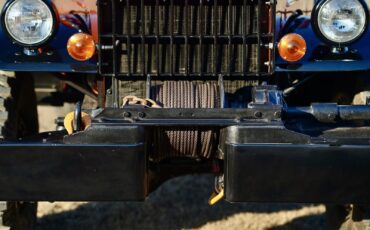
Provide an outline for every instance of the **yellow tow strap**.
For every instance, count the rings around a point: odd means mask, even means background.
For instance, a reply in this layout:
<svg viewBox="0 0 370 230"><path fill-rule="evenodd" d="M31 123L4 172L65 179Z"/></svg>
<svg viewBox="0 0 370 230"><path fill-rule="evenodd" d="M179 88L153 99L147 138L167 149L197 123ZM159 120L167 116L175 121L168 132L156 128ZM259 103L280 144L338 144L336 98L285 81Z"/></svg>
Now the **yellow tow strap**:
<svg viewBox="0 0 370 230"><path fill-rule="evenodd" d="M73 134L73 128L74 112L69 112L65 117L64 122L64 126L67 131L69 135ZM81 113L82 121L82 126L85 131L91 124L91 119L90 115L84 112Z"/></svg>
<svg viewBox="0 0 370 230"><path fill-rule="evenodd" d="M130 105L141 105L150 108L161 108L161 106L155 101L151 99L147 98L145 99L134 96L127 96L123 98L123 106Z"/></svg>

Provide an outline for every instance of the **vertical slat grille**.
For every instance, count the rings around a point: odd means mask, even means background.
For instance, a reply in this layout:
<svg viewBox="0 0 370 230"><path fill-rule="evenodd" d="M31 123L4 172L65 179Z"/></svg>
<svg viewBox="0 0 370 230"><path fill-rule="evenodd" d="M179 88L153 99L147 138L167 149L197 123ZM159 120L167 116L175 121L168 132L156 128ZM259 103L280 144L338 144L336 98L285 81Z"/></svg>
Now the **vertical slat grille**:
<svg viewBox="0 0 370 230"><path fill-rule="evenodd" d="M137 78L145 80L147 75L153 77L173 77L180 76L199 79L206 77L217 77L221 74L225 77L238 77L257 76L271 74L273 69L274 43L274 6L269 3L273 1L261 0L125 0L98 0L99 7L100 71L104 76L114 76L129 79Z"/></svg>

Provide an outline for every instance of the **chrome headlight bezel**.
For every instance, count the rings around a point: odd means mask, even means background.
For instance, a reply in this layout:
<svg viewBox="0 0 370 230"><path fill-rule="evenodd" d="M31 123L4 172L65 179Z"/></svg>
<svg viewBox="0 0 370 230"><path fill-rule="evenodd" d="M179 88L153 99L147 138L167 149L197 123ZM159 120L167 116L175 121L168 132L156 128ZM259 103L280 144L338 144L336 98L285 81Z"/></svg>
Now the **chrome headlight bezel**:
<svg viewBox="0 0 370 230"><path fill-rule="evenodd" d="M33 0L36 1L42 2L49 11L52 18L52 24L51 29L47 36L45 36L45 38L40 41L33 43L25 43L21 41L14 36L12 34L8 29L7 25L6 24L6 17L8 13L10 8L17 2L22 0L11 0L6 3L2 11L1 16L1 22L2 28L5 33L13 42L17 44L25 47L38 48L50 42L55 36L57 32L58 26L58 19L57 14L54 8L49 1L43 0Z"/></svg>
<svg viewBox="0 0 370 230"><path fill-rule="evenodd" d="M356 1L361 4L364 10L365 14L365 23L360 33L355 37L354 38L344 42L338 42L334 40L332 40L326 36L324 34L321 30L320 28L319 21L320 12L325 3L326 3L333 0L321 0L316 3L312 12L311 18L312 22L312 26L315 33L321 40L330 45L337 46L342 46L349 45L354 43L363 37L363 35L367 32L369 24L369 9L365 1L361 0L353 0L351 1Z"/></svg>

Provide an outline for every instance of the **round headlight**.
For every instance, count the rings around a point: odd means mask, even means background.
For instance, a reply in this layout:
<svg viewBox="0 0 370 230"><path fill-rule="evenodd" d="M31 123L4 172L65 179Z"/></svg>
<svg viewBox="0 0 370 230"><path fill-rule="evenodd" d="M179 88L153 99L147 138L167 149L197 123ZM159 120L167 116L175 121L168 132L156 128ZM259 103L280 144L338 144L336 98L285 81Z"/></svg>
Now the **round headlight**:
<svg viewBox="0 0 370 230"><path fill-rule="evenodd" d="M352 43L359 39L363 35L367 28L368 24L368 9L366 4L361 0L322 0L316 6L313 15L314 28L321 38L330 43L339 45Z"/></svg>
<svg viewBox="0 0 370 230"><path fill-rule="evenodd" d="M54 12L50 6L41 0L13 0L15 1L10 1L4 9L2 16L3 25L6 31L13 40L17 43L26 46L37 46L41 45L45 43L53 36L56 24L56 17Z"/></svg>

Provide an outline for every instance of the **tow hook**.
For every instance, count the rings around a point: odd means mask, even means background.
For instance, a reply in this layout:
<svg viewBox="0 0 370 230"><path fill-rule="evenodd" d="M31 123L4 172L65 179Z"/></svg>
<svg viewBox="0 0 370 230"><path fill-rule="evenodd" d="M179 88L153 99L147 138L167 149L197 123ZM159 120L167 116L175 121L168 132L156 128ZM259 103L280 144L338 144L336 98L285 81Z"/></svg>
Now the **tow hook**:
<svg viewBox="0 0 370 230"><path fill-rule="evenodd" d="M210 197L208 201L208 204L212 206L216 204L223 199L225 195L224 190L224 175L221 170L219 162L214 162L213 167L213 172L216 174L214 186L214 191Z"/></svg>
<svg viewBox="0 0 370 230"><path fill-rule="evenodd" d="M224 189L222 189L218 194L215 192L214 191L208 201L208 204L212 206L216 204L221 200L224 198Z"/></svg>
<svg viewBox="0 0 370 230"><path fill-rule="evenodd" d="M81 103L82 102L78 102L76 105L75 110L74 112L71 112L66 115L64 121L64 126L68 133L70 135L74 133L82 131L87 129L91 124L91 119L90 115L84 112L82 112Z"/></svg>
<svg viewBox="0 0 370 230"><path fill-rule="evenodd" d="M222 174L217 176L216 175L215 182L215 187L214 191L208 201L208 204L212 206L216 204L221 200L223 199L225 195L224 190L224 175Z"/></svg>

